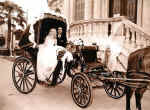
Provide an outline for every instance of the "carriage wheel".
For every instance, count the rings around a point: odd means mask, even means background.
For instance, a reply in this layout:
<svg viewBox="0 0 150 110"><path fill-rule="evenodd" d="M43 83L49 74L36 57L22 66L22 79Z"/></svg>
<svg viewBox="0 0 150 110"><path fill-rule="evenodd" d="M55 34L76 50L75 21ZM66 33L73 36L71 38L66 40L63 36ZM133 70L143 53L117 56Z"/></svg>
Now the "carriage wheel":
<svg viewBox="0 0 150 110"><path fill-rule="evenodd" d="M23 57L18 57L14 63L13 65L12 72L12 76L14 85L18 91L24 94L29 94L27 93L33 92L31 91L35 88L37 80L37 77L34 66L31 61L32 60L27 59L29 58Z"/></svg>
<svg viewBox="0 0 150 110"><path fill-rule="evenodd" d="M113 81L107 80L105 81L104 82L104 87L105 91L107 94L109 96L115 99L118 99L122 97L123 95L124 97L125 91L125 86L114 80ZM114 71L112 75L112 78L123 78L123 76L121 72Z"/></svg>
<svg viewBox="0 0 150 110"><path fill-rule="evenodd" d="M77 73L73 78L71 84L71 89L72 97L74 101L79 107L84 108L88 106L92 103L93 98L92 93L92 88L89 78L83 73Z"/></svg>

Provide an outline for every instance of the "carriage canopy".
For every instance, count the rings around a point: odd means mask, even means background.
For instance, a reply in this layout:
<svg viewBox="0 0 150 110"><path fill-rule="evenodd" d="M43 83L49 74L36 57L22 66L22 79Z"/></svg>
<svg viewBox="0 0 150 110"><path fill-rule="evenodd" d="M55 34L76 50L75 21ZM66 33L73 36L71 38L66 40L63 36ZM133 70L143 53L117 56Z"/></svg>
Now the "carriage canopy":
<svg viewBox="0 0 150 110"><path fill-rule="evenodd" d="M57 31L58 27L62 27L63 31L63 35L64 33L66 36L67 26L66 19L63 17L56 15L55 15L48 13L44 13L44 16L37 20L33 25L34 34L35 38L34 38L36 43L40 44L44 42L44 38L48 35L49 31L51 28L55 28Z"/></svg>

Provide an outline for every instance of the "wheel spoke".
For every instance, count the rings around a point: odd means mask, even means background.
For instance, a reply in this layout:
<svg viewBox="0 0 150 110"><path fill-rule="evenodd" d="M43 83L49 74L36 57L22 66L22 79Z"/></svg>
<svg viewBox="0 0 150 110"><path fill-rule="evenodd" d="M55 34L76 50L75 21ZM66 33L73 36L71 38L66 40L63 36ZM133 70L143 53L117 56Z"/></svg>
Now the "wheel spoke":
<svg viewBox="0 0 150 110"><path fill-rule="evenodd" d="M25 71L24 64L25 62L20 63L22 64L22 69L24 73Z"/></svg>
<svg viewBox="0 0 150 110"><path fill-rule="evenodd" d="M23 78L23 92L25 89L25 83Z"/></svg>
<svg viewBox="0 0 150 110"><path fill-rule="evenodd" d="M34 72L29 70L29 72L25 75L27 76L35 74L34 73ZM28 70L27 69L27 71L28 71Z"/></svg>
<svg viewBox="0 0 150 110"><path fill-rule="evenodd" d="M21 72L23 72L19 65L17 63L16 65Z"/></svg>
<svg viewBox="0 0 150 110"><path fill-rule="evenodd" d="M27 70L30 70L32 66L32 63L28 68Z"/></svg>
<svg viewBox="0 0 150 110"><path fill-rule="evenodd" d="M87 99L88 101L88 96L90 95L84 94L83 95L86 101Z"/></svg>
<svg viewBox="0 0 150 110"><path fill-rule="evenodd" d="M17 85L19 83L22 78L21 76L16 83Z"/></svg>
<svg viewBox="0 0 150 110"><path fill-rule="evenodd" d="M32 86L33 86L31 82L29 82L31 81L26 78L26 80L32 88Z"/></svg>
<svg viewBox="0 0 150 110"><path fill-rule="evenodd" d="M116 91L114 87L113 91L114 89L114 96L116 96Z"/></svg>
<svg viewBox="0 0 150 110"><path fill-rule="evenodd" d="M29 76L26 78L28 78L34 81L36 79L34 79Z"/></svg>
<svg viewBox="0 0 150 110"><path fill-rule="evenodd" d="M113 89L113 87L110 92L112 95Z"/></svg>
<svg viewBox="0 0 150 110"><path fill-rule="evenodd" d="M78 99L80 95L81 94L76 94L75 98L76 98L77 101Z"/></svg>
<svg viewBox="0 0 150 110"><path fill-rule="evenodd" d="M20 88L21 89L23 81L22 79L21 82L19 86Z"/></svg>
<svg viewBox="0 0 150 110"><path fill-rule="evenodd" d="M24 72L24 66L22 64L23 62L18 63L20 64L21 71Z"/></svg>
<svg viewBox="0 0 150 110"><path fill-rule="evenodd" d="M82 94L83 104L86 103L86 99L84 94Z"/></svg>
<svg viewBox="0 0 150 110"><path fill-rule="evenodd" d="M83 100L83 96L81 94L80 98L81 96L81 104L84 104Z"/></svg>
<svg viewBox="0 0 150 110"><path fill-rule="evenodd" d="M117 88L123 92L124 90L122 88L118 86L119 87Z"/></svg>
<svg viewBox="0 0 150 110"><path fill-rule="evenodd" d="M106 87L106 90L109 91L111 87L110 85Z"/></svg>
<svg viewBox="0 0 150 110"><path fill-rule="evenodd" d="M26 71L28 63L26 61L26 65L24 67L24 71Z"/></svg>
<svg viewBox="0 0 150 110"><path fill-rule="evenodd" d="M117 88L116 91L120 97L120 93Z"/></svg>
<svg viewBox="0 0 150 110"><path fill-rule="evenodd" d="M75 91L73 92L75 96L80 93L77 91Z"/></svg>
<svg viewBox="0 0 150 110"><path fill-rule="evenodd" d="M78 86L77 85L73 85L73 88L77 90L78 88Z"/></svg>
<svg viewBox="0 0 150 110"><path fill-rule="evenodd" d="M80 79L80 83L83 85L84 84L84 80L82 79Z"/></svg>
<svg viewBox="0 0 150 110"><path fill-rule="evenodd" d="M79 80L79 85L83 84L81 82L81 77Z"/></svg>
<svg viewBox="0 0 150 110"><path fill-rule="evenodd" d="M76 87L80 87L80 84L78 80L75 80L75 83Z"/></svg>
<svg viewBox="0 0 150 110"><path fill-rule="evenodd" d="M29 91L29 89L28 84L26 80L24 80L26 86L28 91Z"/></svg>
<svg viewBox="0 0 150 110"><path fill-rule="evenodd" d="M78 102L81 103L81 99L80 96L82 95L79 94L77 98Z"/></svg>

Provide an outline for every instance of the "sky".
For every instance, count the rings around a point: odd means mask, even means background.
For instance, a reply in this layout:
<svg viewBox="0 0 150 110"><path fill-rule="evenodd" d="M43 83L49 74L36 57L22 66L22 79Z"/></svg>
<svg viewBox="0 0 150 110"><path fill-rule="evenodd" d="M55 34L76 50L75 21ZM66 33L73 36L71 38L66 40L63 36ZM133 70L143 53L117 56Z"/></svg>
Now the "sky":
<svg viewBox="0 0 150 110"><path fill-rule="evenodd" d="M49 10L47 2L47 0L8 0L7 1L11 1L17 4L21 7L22 7L23 10L28 13L28 19L29 21L28 20L29 23L34 21L34 18L39 16L42 14L40 13L47 12ZM6 0L0 0L0 1L4 2L2 1L6 1Z"/></svg>

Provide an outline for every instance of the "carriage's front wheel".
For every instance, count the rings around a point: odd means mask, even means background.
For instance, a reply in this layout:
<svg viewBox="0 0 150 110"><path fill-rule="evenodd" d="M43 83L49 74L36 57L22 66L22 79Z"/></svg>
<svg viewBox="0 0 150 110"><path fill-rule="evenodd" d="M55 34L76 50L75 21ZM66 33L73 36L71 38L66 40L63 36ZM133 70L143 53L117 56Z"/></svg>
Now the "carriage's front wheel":
<svg viewBox="0 0 150 110"><path fill-rule="evenodd" d="M12 77L14 85L18 91L24 94L29 94L27 93L33 92L31 91L35 88L37 81L37 76L36 74L34 65L33 65L31 60L25 57L18 57L15 61L12 68Z"/></svg>
<svg viewBox="0 0 150 110"><path fill-rule="evenodd" d="M79 107L84 108L88 106L92 103L93 98L92 94L93 96L92 92L92 88L89 78L83 73L79 73L75 74L72 80L71 85L71 89L72 97L74 101Z"/></svg>

